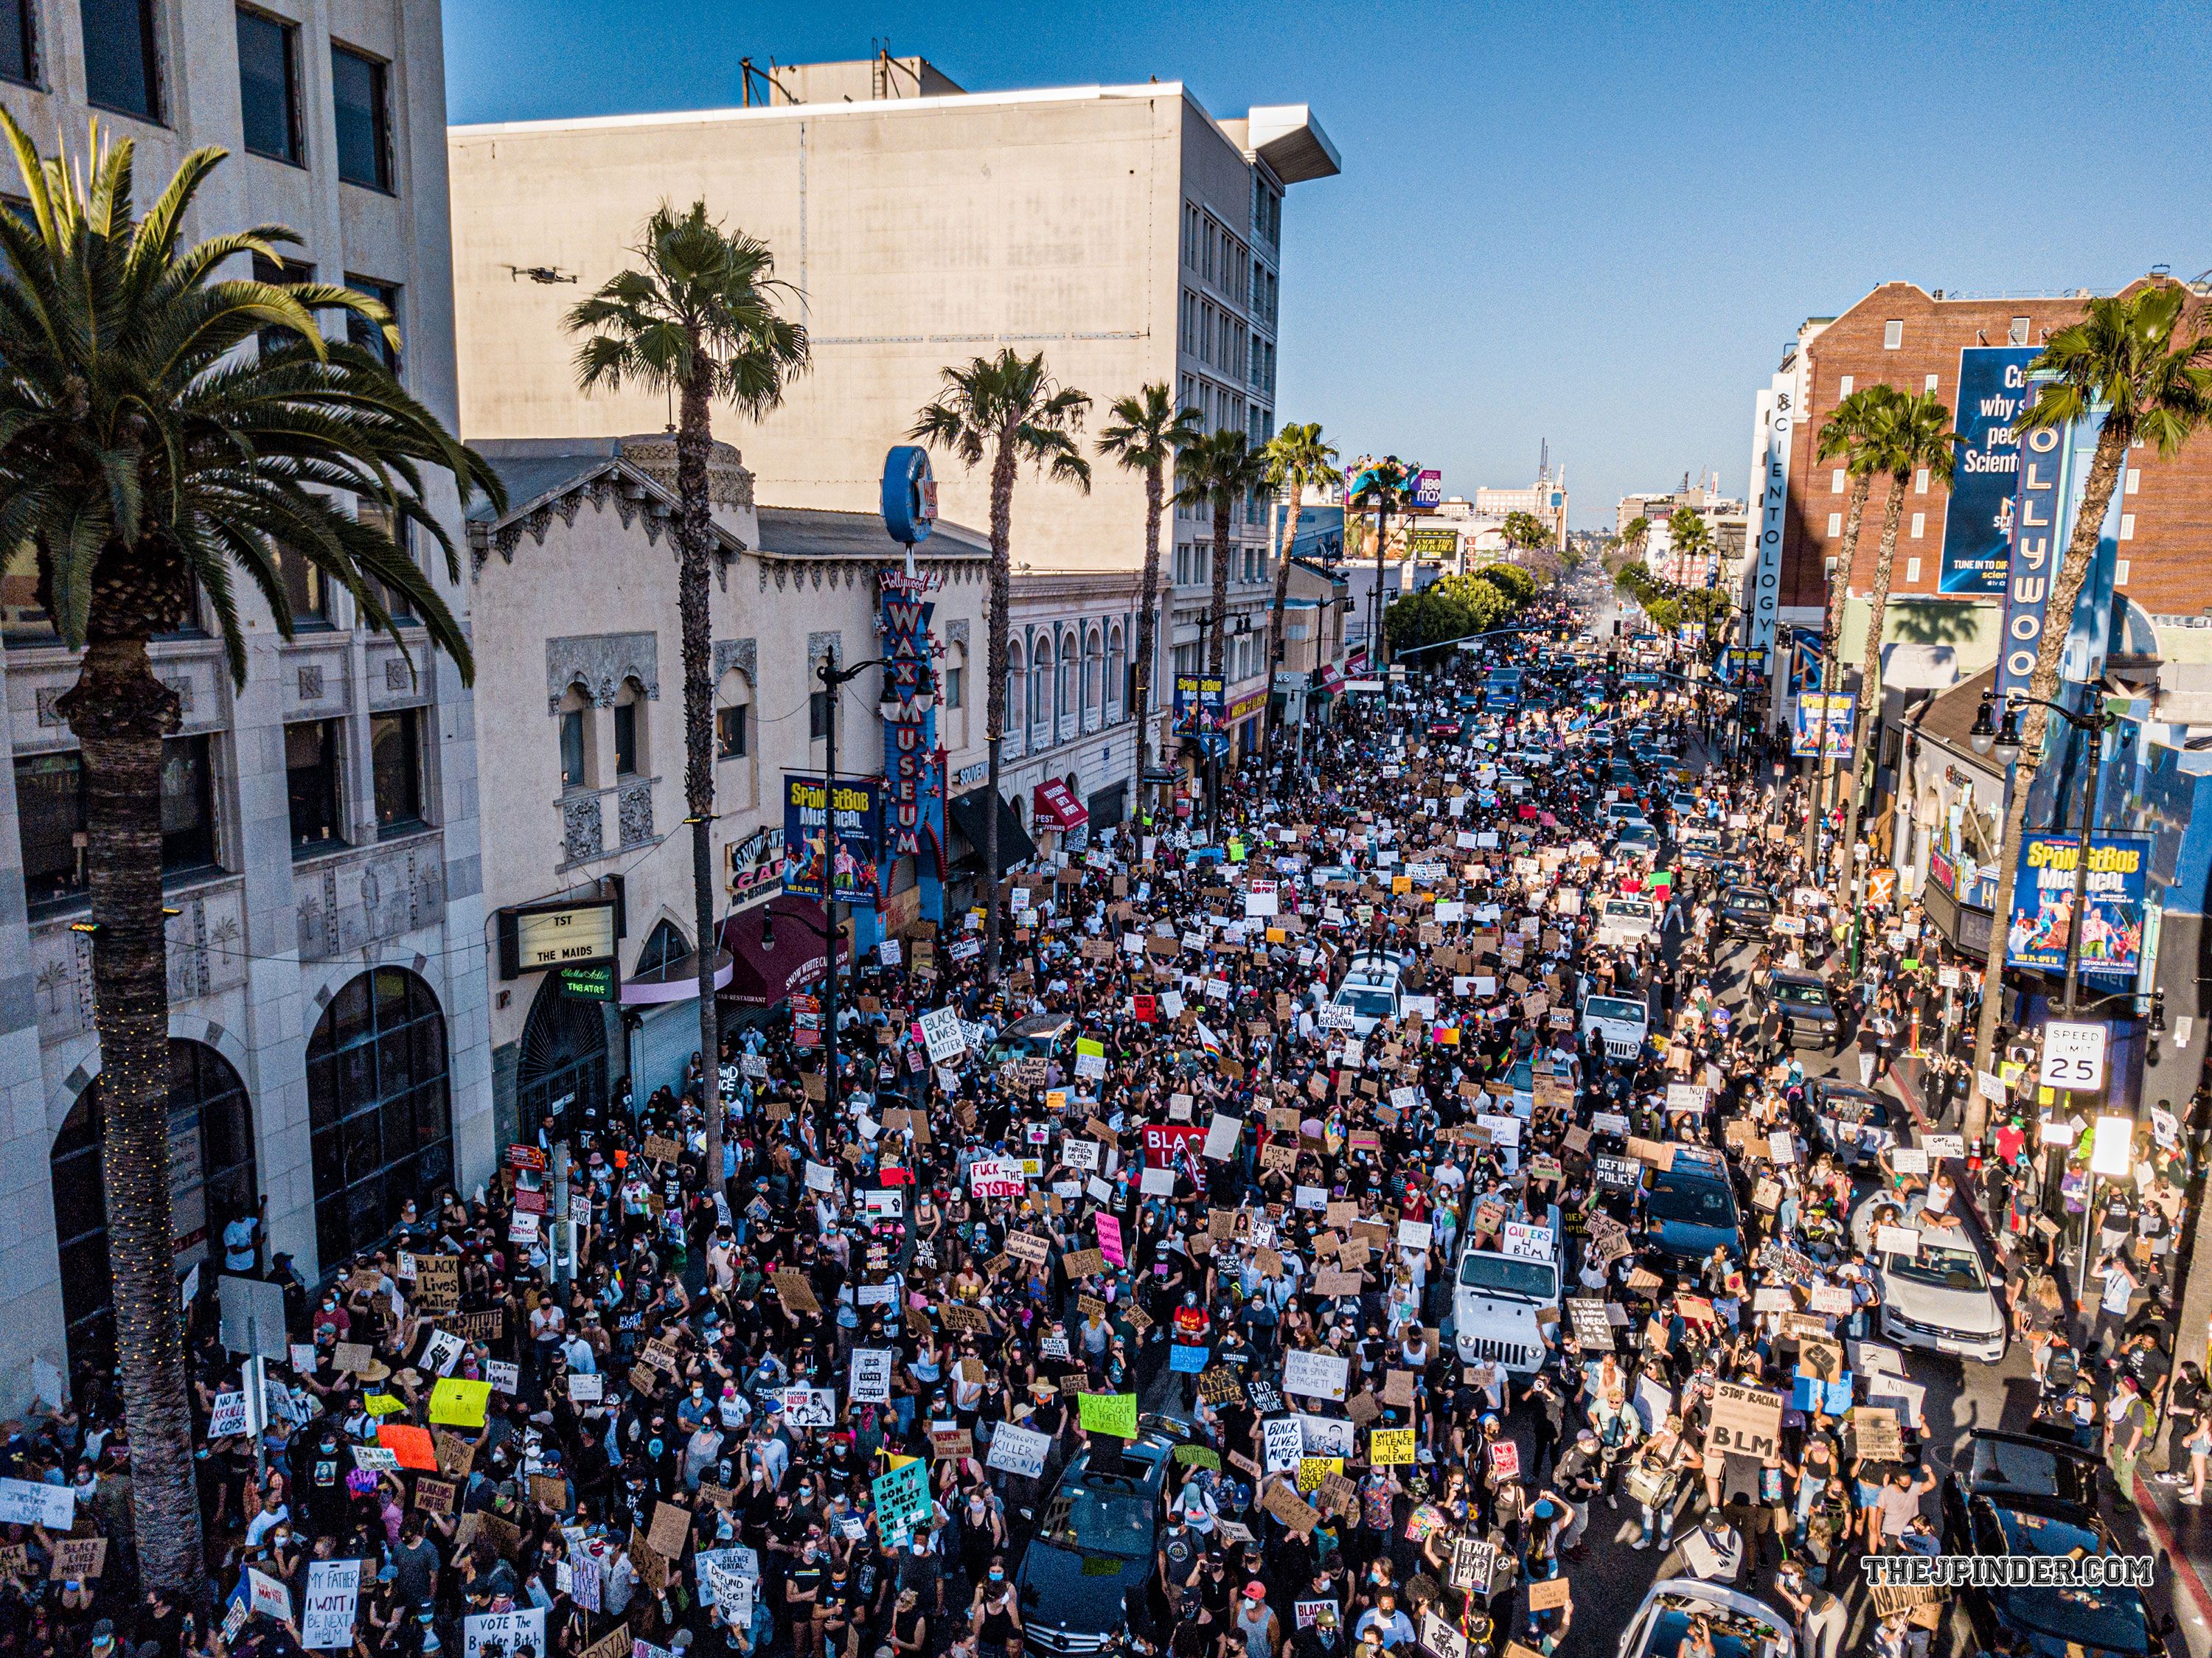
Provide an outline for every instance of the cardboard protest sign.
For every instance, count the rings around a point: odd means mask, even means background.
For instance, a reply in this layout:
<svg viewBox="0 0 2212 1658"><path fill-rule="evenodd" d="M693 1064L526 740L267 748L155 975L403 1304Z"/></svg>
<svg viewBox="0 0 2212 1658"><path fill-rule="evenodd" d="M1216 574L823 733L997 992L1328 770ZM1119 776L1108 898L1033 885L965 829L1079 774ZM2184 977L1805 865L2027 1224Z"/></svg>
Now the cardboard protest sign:
<svg viewBox="0 0 2212 1658"><path fill-rule="evenodd" d="M1782 1394L1724 1381L1715 1383L1708 1448L1761 1459L1778 1455L1782 1417L1786 1401Z"/></svg>

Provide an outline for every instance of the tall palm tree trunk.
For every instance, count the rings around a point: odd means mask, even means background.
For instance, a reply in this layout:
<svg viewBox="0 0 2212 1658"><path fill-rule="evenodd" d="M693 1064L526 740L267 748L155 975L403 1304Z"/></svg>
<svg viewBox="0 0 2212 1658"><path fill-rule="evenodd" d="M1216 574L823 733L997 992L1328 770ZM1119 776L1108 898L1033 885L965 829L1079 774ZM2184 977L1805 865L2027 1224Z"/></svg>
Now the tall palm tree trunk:
<svg viewBox="0 0 2212 1658"><path fill-rule="evenodd" d="M1893 474L1882 524L1863 663L1858 718L1855 723L1855 746L1846 768L1850 780L1844 793L1840 865L1834 893L1838 909L1856 915L1864 899L1852 900L1852 878L1856 862L1858 819L1862 792L1871 786L1874 758L1877 757L1881 700L1881 649L1887 602L1890 589L1905 480ZM1871 853L1867 866L1871 875Z"/></svg>
<svg viewBox="0 0 2212 1658"><path fill-rule="evenodd" d="M1837 576L1831 581L1822 626L1823 694L1838 689L1837 679L1842 620L1850 568L1854 561L1864 505L1870 488L1871 474L1863 473L1852 479ZM1820 753L1816 756L1812 785L1808 789L1808 811L1804 848L1804 861L1808 884L1817 866L1820 825L1825 812L1834 763L1828 753L1825 720Z"/></svg>
<svg viewBox="0 0 2212 1658"><path fill-rule="evenodd" d="M1271 750L1276 727L1274 679L1283 659L1285 649L1284 628L1290 564L1288 538L1281 533L1282 525L1273 505L1270 510L1270 542L1273 564L1273 585L1266 664L1268 680L1263 708L1261 753L1264 767ZM1299 490L1297 482L1291 483L1293 512Z"/></svg>
<svg viewBox="0 0 2212 1658"><path fill-rule="evenodd" d="M2047 710L2031 702L2021 722L2021 772L2014 775L2008 794L2002 835L1997 845L1998 880L1975 1048L1976 1084L1964 1114L1964 1130L1970 1139L1981 1134L1986 1127L1988 1103L1982 1096L1978 1076L1992 1071L1996 1031L2002 1003L2002 976L2031 782L2040 759L2047 720ZM2059 668L2075 605L2093 561L2131 434L2109 419L2101 430L2063 562L2053 581L2028 695L2045 701L2055 699L2059 689ZM2189 1282L2191 1298L2212 1297L2212 1270L2197 1272L2195 1254L2206 1253L2205 1228L2200 1228Z"/></svg>
<svg viewBox="0 0 2212 1658"><path fill-rule="evenodd" d="M163 738L179 724L179 699L152 674L143 639L108 639L88 644L76 684L58 703L81 744L85 774L94 992L101 1055L102 1157L117 1341L131 1464L133 1515L143 1582L179 1592L191 1605L203 1595L200 1514L194 1472L185 1357L177 1282L169 1174L169 1076L160 780Z"/></svg>
<svg viewBox="0 0 2212 1658"><path fill-rule="evenodd" d="M1159 465L1146 468L1146 542L1140 606L1137 621L1136 659L1133 701L1138 719L1136 792L1141 823L1152 750L1153 723L1152 700L1153 659L1156 647L1160 563L1160 536L1164 497L1164 480Z"/></svg>
<svg viewBox="0 0 2212 1658"><path fill-rule="evenodd" d="M722 1189L723 1122L714 967L718 949L711 844L714 812L714 694L708 574L712 531L707 473L711 446L710 379L696 374L684 387L677 446L678 463L680 645L684 677L685 794L690 841L698 969L696 986L706 1127L704 1158L709 1193ZM833 945L827 971L837 971ZM695 361L703 356L694 341Z"/></svg>
<svg viewBox="0 0 2212 1658"><path fill-rule="evenodd" d="M999 969L1000 909L999 833L1010 611L1010 555L1011 507L1017 460L1013 430L1001 430L993 460L990 511L991 572L988 617L991 682L987 700L987 730L989 798L985 836L985 981L995 984Z"/></svg>

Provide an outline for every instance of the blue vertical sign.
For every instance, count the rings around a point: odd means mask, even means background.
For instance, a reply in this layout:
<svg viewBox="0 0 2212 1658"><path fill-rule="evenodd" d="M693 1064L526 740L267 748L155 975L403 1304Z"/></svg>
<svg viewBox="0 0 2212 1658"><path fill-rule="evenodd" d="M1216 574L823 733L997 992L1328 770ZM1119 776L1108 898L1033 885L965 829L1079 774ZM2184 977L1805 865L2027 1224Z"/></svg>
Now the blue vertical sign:
<svg viewBox="0 0 2212 1658"><path fill-rule="evenodd" d="M937 684L931 626L934 604L921 596L939 586L942 573L933 571L909 576L896 569L879 571L879 628L884 660L884 696L880 707L884 739L884 850L886 861L902 856L914 857L924 918L941 921L944 829L943 754L939 746L935 703Z"/></svg>
<svg viewBox="0 0 2212 1658"><path fill-rule="evenodd" d="M2020 462L1995 689L2000 708L2011 695L2028 695L2046 618L2051 582L2064 553L2059 529L2064 500L2068 433L2049 427L2021 434Z"/></svg>
<svg viewBox="0 0 2212 1658"><path fill-rule="evenodd" d="M1946 595L1994 597L2005 592L2020 461L2019 438L2014 423L2031 399L2027 368L2039 353L2036 347L1966 347L1960 351L1954 425L1961 440L1954 446L1954 472L1946 508L1939 590Z"/></svg>

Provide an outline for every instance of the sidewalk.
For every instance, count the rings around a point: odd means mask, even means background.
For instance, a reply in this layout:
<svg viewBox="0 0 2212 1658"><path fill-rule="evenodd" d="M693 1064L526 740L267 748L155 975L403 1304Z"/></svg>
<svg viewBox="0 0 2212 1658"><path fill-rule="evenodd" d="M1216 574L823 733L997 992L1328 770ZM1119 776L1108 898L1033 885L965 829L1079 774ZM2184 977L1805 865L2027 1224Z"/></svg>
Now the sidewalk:
<svg viewBox="0 0 2212 1658"><path fill-rule="evenodd" d="M2212 1658L2212 1507L2196 1508L2178 1503L2179 1487L2159 1483L2138 1472L2130 1496L2145 1535L2133 1536L2124 1512L2116 1514L2116 1539L2122 1549L2148 1549L2160 1557L2171 1573L2169 1588L2178 1632L2191 1658ZM1923 1067L1917 1060L1900 1059L1886 1078L1923 1131L1929 1127L1921 1091ZM1979 1207L1971 1203L1962 1206L1978 1229Z"/></svg>

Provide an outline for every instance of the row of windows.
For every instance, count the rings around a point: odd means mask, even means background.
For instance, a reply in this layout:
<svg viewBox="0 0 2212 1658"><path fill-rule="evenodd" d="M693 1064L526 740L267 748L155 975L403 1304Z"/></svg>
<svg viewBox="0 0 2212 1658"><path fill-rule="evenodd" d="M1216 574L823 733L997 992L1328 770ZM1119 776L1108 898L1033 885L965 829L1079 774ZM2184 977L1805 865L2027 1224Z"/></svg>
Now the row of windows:
<svg viewBox="0 0 2212 1658"><path fill-rule="evenodd" d="M1271 328L1278 327L1279 313L1279 280L1277 275L1265 265L1254 261L1249 308L1255 316Z"/></svg>
<svg viewBox="0 0 2212 1658"><path fill-rule="evenodd" d="M1173 580L1176 586L1207 585L1212 581L1212 549L1209 541L1178 544L1172 555ZM1257 545L1231 546L1230 550L1230 580L1250 583L1267 580L1273 574L1267 549Z"/></svg>
<svg viewBox="0 0 2212 1658"><path fill-rule="evenodd" d="M1224 678L1231 683L1260 673L1265 663L1267 641L1264 631L1231 635L1226 641L1224 662ZM1210 656L1210 639L1204 638L1172 647L1173 671L1180 677L1204 673ZM1200 623L1202 632L1206 624L1202 617Z"/></svg>
<svg viewBox="0 0 2212 1658"><path fill-rule="evenodd" d="M1219 371L1242 376L1248 367L1257 363L1256 343L1249 326L1229 312L1202 298L1195 290L1185 288L1182 295L1180 349Z"/></svg>
<svg viewBox="0 0 2212 1658"><path fill-rule="evenodd" d="M87 893L88 848L86 778L78 750L19 757L13 762L27 895L34 908L76 902ZM325 720L292 723L284 728L289 817L295 854L306 856L349 844L343 722ZM214 738L197 734L166 739L161 775L163 871L166 876L185 877L221 868ZM380 837L416 830L423 824L422 709L406 709L370 715L368 781Z"/></svg>
<svg viewBox="0 0 2212 1658"><path fill-rule="evenodd" d="M1006 728L1017 735L1034 724L1038 741L1071 734L1079 725L1117 721L1133 701L1133 671L1121 627L1111 629L1102 648L1098 634L1088 634L1080 649L1057 647L1049 635L1039 635L1026 662L1019 643L1011 646L1007 673Z"/></svg>
<svg viewBox="0 0 2212 1658"><path fill-rule="evenodd" d="M1207 429L1243 429L1254 444L1263 443L1273 436L1273 413L1247 401L1242 393L1197 374L1185 374L1180 377L1180 406L1196 411Z"/></svg>
<svg viewBox="0 0 2212 1658"><path fill-rule="evenodd" d="M1252 174L1251 221L1255 237L1272 247L1280 247L1282 193L1266 180L1258 169L1255 168Z"/></svg>
<svg viewBox="0 0 2212 1658"><path fill-rule="evenodd" d="M296 23L242 6L234 14L243 148L250 153L302 167L309 164L300 28ZM92 104L155 123L168 118L159 12L154 0L78 0L83 32L87 96ZM392 187L389 64L374 55L334 42L331 46L330 80L336 171L343 181L388 192ZM36 0L0 0L0 76L35 86L41 81Z"/></svg>
<svg viewBox="0 0 2212 1658"><path fill-rule="evenodd" d="M1195 203L1186 203L1182 240L1182 264L1226 295L1242 296L1250 290L1251 253L1244 243Z"/></svg>

